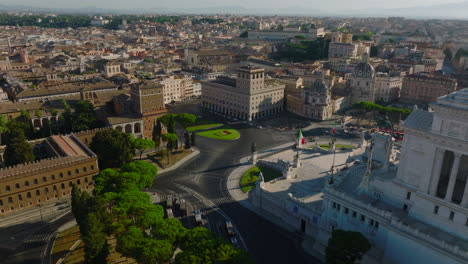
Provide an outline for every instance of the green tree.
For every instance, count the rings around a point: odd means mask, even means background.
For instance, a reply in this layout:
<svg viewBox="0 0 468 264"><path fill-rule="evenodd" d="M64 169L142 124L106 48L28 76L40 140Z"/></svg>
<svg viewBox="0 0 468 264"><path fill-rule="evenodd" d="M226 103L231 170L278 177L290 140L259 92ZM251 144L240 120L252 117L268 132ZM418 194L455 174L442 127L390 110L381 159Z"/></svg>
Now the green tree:
<svg viewBox="0 0 468 264"><path fill-rule="evenodd" d="M159 121L167 127L169 127L170 126L172 121L175 121L175 116L176 118L177 114L166 114L164 115L158 119Z"/></svg>
<svg viewBox="0 0 468 264"><path fill-rule="evenodd" d="M180 221L174 218L167 218L161 220L156 223L152 230L153 237L158 239L167 240L172 244L178 244L187 233L189 231L184 227Z"/></svg>
<svg viewBox="0 0 468 264"><path fill-rule="evenodd" d="M196 144L196 135L193 131L190 136L191 138L190 142L191 140L191 146L195 146Z"/></svg>
<svg viewBox="0 0 468 264"><path fill-rule="evenodd" d="M155 150L158 151L159 149L160 144L162 135L162 125L160 120L158 119L155 124L153 129L153 133L152 138L155 143Z"/></svg>
<svg viewBox="0 0 468 264"><path fill-rule="evenodd" d="M133 159L134 147L132 143L130 134L125 133L114 129L109 128L102 131L97 132L92 141L90 146L93 151L97 154L100 168L102 169L109 168L116 168L120 167L124 164L129 162Z"/></svg>
<svg viewBox="0 0 468 264"><path fill-rule="evenodd" d="M199 263L252 263L252 260L243 251L235 249L232 245L215 236L205 228L201 227L197 227L187 231L186 236L181 240L180 246L183 251L176 255L176 263L180 264Z"/></svg>
<svg viewBox="0 0 468 264"><path fill-rule="evenodd" d="M184 128L184 130L189 126L194 124L197 120L197 118L195 115L186 113L182 113L175 116L175 120Z"/></svg>
<svg viewBox="0 0 468 264"><path fill-rule="evenodd" d="M165 133L167 134L163 134L162 137L163 141L167 142L168 150L171 151L176 147L175 144L178 139L177 135L173 133Z"/></svg>
<svg viewBox="0 0 468 264"><path fill-rule="evenodd" d="M142 161L133 161L135 162L128 163L122 166L121 171L122 172L134 172L139 174L140 176L138 181L135 181L135 183L138 187L141 190L152 186L154 179L157 174L158 171L156 166L155 165L148 162Z"/></svg>
<svg viewBox="0 0 468 264"><path fill-rule="evenodd" d="M9 130L8 126L8 122L6 116L2 115L0 115L0 147L2 144L2 135L8 132Z"/></svg>
<svg viewBox="0 0 468 264"><path fill-rule="evenodd" d="M190 142L190 135L188 131L186 131L185 130L184 135L185 148L188 149L191 147Z"/></svg>
<svg viewBox="0 0 468 264"><path fill-rule="evenodd" d="M338 229L335 229L332 233L325 251L326 255L326 264L352 264L361 259L364 254L371 248L371 244L360 232L346 231Z"/></svg>
<svg viewBox="0 0 468 264"><path fill-rule="evenodd" d="M118 237L117 244L116 248L118 252L125 256L130 257L138 258L140 249L141 243L144 240L145 236L142 230L136 226L132 225Z"/></svg>
<svg viewBox="0 0 468 264"><path fill-rule="evenodd" d="M67 100L62 99L61 102L64 108L64 111L61 116L63 118L61 119L62 129L66 132L72 132L73 130L73 114L69 105L66 101Z"/></svg>
<svg viewBox="0 0 468 264"><path fill-rule="evenodd" d="M27 141L23 131L18 129L10 132L15 135L13 138L11 138L6 146L4 154L4 161L6 166L11 166L27 162L31 162L35 160L32 146Z"/></svg>
<svg viewBox="0 0 468 264"><path fill-rule="evenodd" d="M82 238L85 244L85 257L86 263L106 263L106 259L109 253L107 242L107 236L105 232L104 233L105 228L104 223L100 219L95 213L88 213L83 224L86 230L84 234L82 234Z"/></svg>
<svg viewBox="0 0 468 264"><path fill-rule="evenodd" d="M155 146L155 142L151 140L142 138L132 138L132 143L134 148L138 151L140 155L140 160L142 157L142 155L145 150L154 148Z"/></svg>
<svg viewBox="0 0 468 264"><path fill-rule="evenodd" d="M96 115L94 111L94 107L90 102L86 100L83 100L78 102L75 106L75 110L72 115L72 125L73 131L82 131L96 128L100 125L98 125L98 121Z"/></svg>

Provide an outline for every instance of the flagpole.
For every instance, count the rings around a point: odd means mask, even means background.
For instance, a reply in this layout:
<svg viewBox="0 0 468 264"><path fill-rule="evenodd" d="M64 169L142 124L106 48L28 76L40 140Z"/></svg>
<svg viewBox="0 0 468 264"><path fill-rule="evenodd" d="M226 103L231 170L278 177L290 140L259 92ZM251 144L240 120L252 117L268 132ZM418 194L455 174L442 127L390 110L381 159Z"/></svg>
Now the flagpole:
<svg viewBox="0 0 468 264"><path fill-rule="evenodd" d="M334 182L333 175L334 177L334 170L335 160L336 148L335 144L336 138L335 139L336 131L336 120L334 123L334 127L332 131L333 136L332 140L333 152L333 159L331 169L331 176L329 182L329 184L333 184Z"/></svg>

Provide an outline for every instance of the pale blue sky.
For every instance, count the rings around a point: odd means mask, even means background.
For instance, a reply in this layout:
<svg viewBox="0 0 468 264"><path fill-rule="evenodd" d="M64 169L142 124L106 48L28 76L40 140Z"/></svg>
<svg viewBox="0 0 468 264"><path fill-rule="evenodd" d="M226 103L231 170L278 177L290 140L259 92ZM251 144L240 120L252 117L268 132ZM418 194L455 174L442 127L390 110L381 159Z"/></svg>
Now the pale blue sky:
<svg viewBox="0 0 468 264"><path fill-rule="evenodd" d="M418 6L424 6L449 3L464 2L468 0L325 0L238 0L234 1L212 0L0 0L0 4L33 6L38 7L74 8L81 7L116 8L147 8L162 7L175 8L177 7L194 8L218 6L234 6L258 8L264 7L275 8L298 7L324 9L328 10L348 8L358 9L377 8L394 8Z"/></svg>

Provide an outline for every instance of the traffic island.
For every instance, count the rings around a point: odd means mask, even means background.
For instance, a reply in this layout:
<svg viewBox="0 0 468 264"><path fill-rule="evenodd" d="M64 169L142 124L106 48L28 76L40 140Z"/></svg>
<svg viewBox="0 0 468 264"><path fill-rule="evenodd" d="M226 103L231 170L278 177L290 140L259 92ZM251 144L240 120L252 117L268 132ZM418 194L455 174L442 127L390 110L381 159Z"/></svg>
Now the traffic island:
<svg viewBox="0 0 468 264"><path fill-rule="evenodd" d="M201 132L197 133L197 135L209 138L223 140L235 140L239 138L240 134L237 130L228 128L223 128L219 129L215 129Z"/></svg>
<svg viewBox="0 0 468 264"><path fill-rule="evenodd" d="M272 180L283 176L283 174L279 171L268 167L262 166L254 166L245 172L242 176L239 183L242 192L246 193L255 186L255 182L258 180L260 172L262 172L265 182L271 181Z"/></svg>

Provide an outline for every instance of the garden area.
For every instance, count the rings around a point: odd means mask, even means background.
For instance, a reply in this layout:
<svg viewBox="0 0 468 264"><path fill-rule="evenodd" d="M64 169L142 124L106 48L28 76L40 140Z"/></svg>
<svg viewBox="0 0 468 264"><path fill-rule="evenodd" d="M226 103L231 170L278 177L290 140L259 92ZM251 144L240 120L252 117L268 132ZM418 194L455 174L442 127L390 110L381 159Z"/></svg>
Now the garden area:
<svg viewBox="0 0 468 264"><path fill-rule="evenodd" d="M254 166L245 172L242 176L239 184L242 191L242 192L246 193L255 186L255 183L258 179L260 172L262 172L265 182L267 182L280 177L283 175L280 171L268 167L260 166Z"/></svg>
<svg viewBox="0 0 468 264"><path fill-rule="evenodd" d="M189 127L188 127L185 129L189 132L192 132L202 130L204 130L217 127L223 126L223 124L221 123L210 123L208 124L201 124Z"/></svg>
<svg viewBox="0 0 468 264"><path fill-rule="evenodd" d="M201 132L197 133L197 135L205 137L214 139L227 140L234 140L239 138L240 134L237 130L228 128L221 128L219 129L215 129Z"/></svg>
<svg viewBox="0 0 468 264"><path fill-rule="evenodd" d="M173 153L168 153L167 149L163 149L158 152L154 153L151 153L147 155L149 160L157 165L160 169L164 169L168 168L172 166L176 163L192 153L194 152L190 149L182 149L171 152Z"/></svg>

